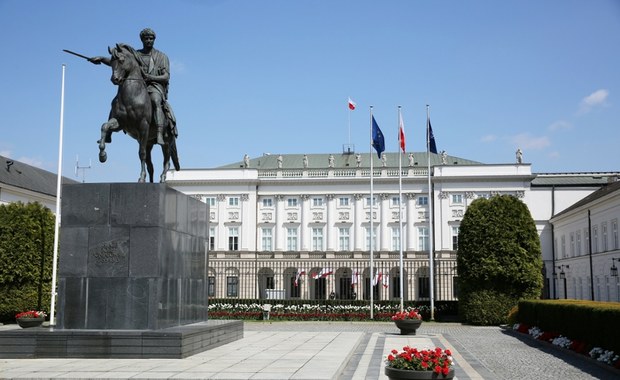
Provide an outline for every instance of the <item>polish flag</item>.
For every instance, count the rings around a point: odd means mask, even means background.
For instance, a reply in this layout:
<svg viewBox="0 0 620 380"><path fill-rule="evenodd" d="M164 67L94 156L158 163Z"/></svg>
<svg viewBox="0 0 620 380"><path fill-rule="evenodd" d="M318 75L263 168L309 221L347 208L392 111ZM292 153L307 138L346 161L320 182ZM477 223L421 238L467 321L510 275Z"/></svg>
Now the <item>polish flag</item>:
<svg viewBox="0 0 620 380"><path fill-rule="evenodd" d="M356 106L356 104L349 96L348 101L348 106L350 110L355 110Z"/></svg>
<svg viewBox="0 0 620 380"><path fill-rule="evenodd" d="M358 283L358 279L359 275L358 271L353 271L352 275L351 286L353 287Z"/></svg>
<svg viewBox="0 0 620 380"><path fill-rule="evenodd" d="M377 272L374 277L372 285L375 286L379 283L381 282L383 274L381 272Z"/></svg>
<svg viewBox="0 0 620 380"><path fill-rule="evenodd" d="M331 269L327 268L328 269L322 269L320 273L319 272L319 277L324 278L328 276L329 275L333 274L333 271Z"/></svg>
<svg viewBox="0 0 620 380"><path fill-rule="evenodd" d="M383 286L384 288L388 288L389 286L389 274L385 274L383 277L383 282L382 280Z"/></svg>
<svg viewBox="0 0 620 380"><path fill-rule="evenodd" d="M298 269L298 271L297 271L294 283L294 284L297 288L299 279L303 274L304 276L306 273L304 269Z"/></svg>
<svg viewBox="0 0 620 380"><path fill-rule="evenodd" d="M404 124L402 119L402 115L399 115L399 135L398 137L399 145L404 154L405 151L405 141Z"/></svg>

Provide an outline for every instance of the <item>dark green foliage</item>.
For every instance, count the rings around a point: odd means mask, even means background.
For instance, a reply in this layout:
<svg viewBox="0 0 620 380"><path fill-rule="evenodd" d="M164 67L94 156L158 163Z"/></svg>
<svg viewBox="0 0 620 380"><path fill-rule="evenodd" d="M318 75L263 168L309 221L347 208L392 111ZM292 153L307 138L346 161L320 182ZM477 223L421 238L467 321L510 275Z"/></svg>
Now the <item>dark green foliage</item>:
<svg viewBox="0 0 620 380"><path fill-rule="evenodd" d="M17 312L40 309L49 312L52 268L55 217L51 211L38 203L32 203L24 204L20 202L0 205L0 295L0 321L5 322L12 321ZM43 276L41 277L42 254L44 255ZM39 294L41 294L41 304L39 308Z"/></svg>
<svg viewBox="0 0 620 380"><path fill-rule="evenodd" d="M460 291L459 304L461 314L469 323L486 324L506 323L509 310L520 300L538 298L543 285L541 247L535 224L526 205L514 196L503 195L488 199L480 198L471 203L460 225L459 240L459 248L457 258ZM472 319L476 313L485 315L483 317ZM490 317L502 313L501 319Z"/></svg>

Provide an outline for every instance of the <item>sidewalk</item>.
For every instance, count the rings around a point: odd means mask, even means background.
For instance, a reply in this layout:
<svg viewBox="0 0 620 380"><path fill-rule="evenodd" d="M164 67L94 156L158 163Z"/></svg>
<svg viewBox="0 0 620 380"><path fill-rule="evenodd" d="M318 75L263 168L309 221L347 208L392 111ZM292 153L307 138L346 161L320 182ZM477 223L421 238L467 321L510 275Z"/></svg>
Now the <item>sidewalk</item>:
<svg viewBox="0 0 620 380"><path fill-rule="evenodd" d="M244 339L183 359L0 359L0 379L124 379L129 378L146 379L324 379L387 379L383 373L384 361L391 348L399 349L406 345L422 348L442 347L452 349L457 379L597 379L612 378L613 374L580 358L566 356L518 339L494 327L475 327L456 324L424 323L416 336L400 336L395 326L389 322L245 322Z"/></svg>

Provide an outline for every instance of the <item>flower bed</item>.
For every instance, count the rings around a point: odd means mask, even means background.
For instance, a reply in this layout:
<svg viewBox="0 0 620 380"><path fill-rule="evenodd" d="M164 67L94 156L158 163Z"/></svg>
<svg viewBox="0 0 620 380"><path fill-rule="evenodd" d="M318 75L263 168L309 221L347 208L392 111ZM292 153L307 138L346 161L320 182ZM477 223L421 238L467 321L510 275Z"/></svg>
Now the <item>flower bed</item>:
<svg viewBox="0 0 620 380"><path fill-rule="evenodd" d="M539 328L535 326L529 326L523 323L518 323L513 326L513 329L521 333L529 335L538 340L548 342L559 347L573 351L579 354L585 355L602 363L612 366L617 369L620 369L620 355L617 354L610 350L606 350L600 347L593 347L585 342L571 339L556 333L543 331Z"/></svg>

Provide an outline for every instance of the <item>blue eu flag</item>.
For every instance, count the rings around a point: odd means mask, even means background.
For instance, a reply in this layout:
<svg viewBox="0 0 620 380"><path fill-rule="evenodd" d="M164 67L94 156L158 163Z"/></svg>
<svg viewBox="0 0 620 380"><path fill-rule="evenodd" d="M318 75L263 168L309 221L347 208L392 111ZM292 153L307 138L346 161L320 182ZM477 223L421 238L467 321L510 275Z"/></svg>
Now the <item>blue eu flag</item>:
<svg viewBox="0 0 620 380"><path fill-rule="evenodd" d="M372 116L372 146L374 147L377 152L379 158L381 158L381 154L385 149L384 135L383 134L376 122L374 118L374 116Z"/></svg>

